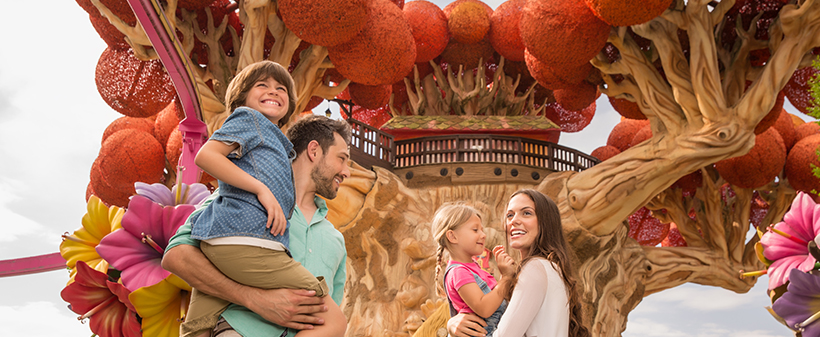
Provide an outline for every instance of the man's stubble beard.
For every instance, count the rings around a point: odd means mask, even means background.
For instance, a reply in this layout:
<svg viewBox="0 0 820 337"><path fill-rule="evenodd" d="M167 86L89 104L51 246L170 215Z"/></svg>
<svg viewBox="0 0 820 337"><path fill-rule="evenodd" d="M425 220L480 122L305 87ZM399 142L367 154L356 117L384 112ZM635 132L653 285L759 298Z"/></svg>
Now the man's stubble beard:
<svg viewBox="0 0 820 337"><path fill-rule="evenodd" d="M311 177L316 186L316 193L321 196L327 199L334 199L337 195L337 190L333 186L335 174L331 173L326 164L326 157L323 157L316 167L313 168L311 172Z"/></svg>

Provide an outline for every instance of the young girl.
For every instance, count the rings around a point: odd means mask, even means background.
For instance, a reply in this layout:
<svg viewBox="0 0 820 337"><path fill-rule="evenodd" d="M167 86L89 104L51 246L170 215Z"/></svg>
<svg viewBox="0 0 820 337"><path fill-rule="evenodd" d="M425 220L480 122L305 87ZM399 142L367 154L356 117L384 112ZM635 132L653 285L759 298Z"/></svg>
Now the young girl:
<svg viewBox="0 0 820 337"><path fill-rule="evenodd" d="M440 286L439 280L443 254L446 249L449 256L442 289L437 287L438 295L444 289L450 305L451 316L460 313L474 313L487 319L487 336L491 335L506 307L505 294L506 285L500 286L494 277L482 269L473 261L473 257L484 253L486 237L479 214L473 207L458 203L450 203L441 206L437 211L432 222L434 238L438 244L437 255L436 284ZM504 277L500 282L506 282L513 271L513 259L506 254L500 245L493 249L499 269Z"/></svg>
<svg viewBox="0 0 820 337"><path fill-rule="evenodd" d="M198 153L194 162L202 169L219 180L220 196L199 214L192 217L192 237L201 241L200 248L210 261L228 277L240 283L261 288L285 288L315 290L317 296L326 296L328 287L323 278L314 276L291 257L288 248L289 233L287 221L295 205L295 194L291 164L293 157L293 146L280 129L294 112L296 102L293 79L285 68L271 61L262 61L248 66L241 70L229 84L226 95L226 105L231 114ZM181 326L182 336L207 336L229 303L194 290L186 320ZM346 325L343 314L333 301L326 301L330 311L320 315L326 323L313 329L299 332L297 336L342 336Z"/></svg>

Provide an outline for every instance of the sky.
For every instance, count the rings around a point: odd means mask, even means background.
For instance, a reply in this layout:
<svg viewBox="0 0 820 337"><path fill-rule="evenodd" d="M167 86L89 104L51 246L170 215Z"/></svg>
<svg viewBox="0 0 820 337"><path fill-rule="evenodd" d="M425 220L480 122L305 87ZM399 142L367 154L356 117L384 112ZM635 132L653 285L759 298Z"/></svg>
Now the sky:
<svg viewBox="0 0 820 337"><path fill-rule="evenodd" d="M99 150L103 130L121 115L106 105L97 93L94 78L96 63L105 46L89 22L87 14L73 1L50 1L38 3L38 9L33 11L29 1L9 1L4 4L4 13L15 13L0 20L0 31L5 32L3 45L0 49L0 159L0 231L0 261L57 252L63 233L77 230L86 211L85 195L91 165ZM646 297L630 315L624 337L727 336L791 336L791 332L775 321L763 307L771 304L765 292L767 279L763 277L748 294L739 294L723 289L689 284ZM4 335L51 336L91 336L88 324L79 323L59 294L68 280L68 271L61 270L31 275L0 278L0 324ZM606 142L606 137L620 118L602 95L594 120L584 131L574 134L562 134L560 144L589 153ZM502 1L485 1L495 9ZM443 8L450 0L433 1ZM787 111L799 114L787 103Z"/></svg>

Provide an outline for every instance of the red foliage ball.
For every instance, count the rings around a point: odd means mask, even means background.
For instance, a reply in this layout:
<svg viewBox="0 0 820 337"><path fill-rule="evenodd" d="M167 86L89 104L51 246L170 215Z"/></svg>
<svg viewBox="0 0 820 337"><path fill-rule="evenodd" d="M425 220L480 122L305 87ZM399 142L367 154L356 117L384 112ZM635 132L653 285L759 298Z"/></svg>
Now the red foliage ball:
<svg viewBox="0 0 820 337"><path fill-rule="evenodd" d="M736 186L744 188L753 188L760 187L769 183L782 171L786 161L786 148L782 138L775 129L771 128L765 132L760 134L755 137L755 144L751 150L746 154L742 156L726 159L715 163L715 167L722 177L728 182Z"/></svg>
<svg viewBox="0 0 820 337"><path fill-rule="evenodd" d="M640 109L637 103L630 101L626 99L618 98L608 97L610 103L614 110L615 110L622 116L629 119L646 120L647 118Z"/></svg>
<svg viewBox="0 0 820 337"><path fill-rule="evenodd" d="M308 102L304 110L302 111L306 112L310 112L325 100L321 97L317 96L312 96L310 100Z"/></svg>
<svg viewBox="0 0 820 337"><path fill-rule="evenodd" d="M781 112L778 117L773 126L773 128L777 130L783 140L787 150L787 152L792 148L796 141L796 136L794 123L791 116L785 109L781 109Z"/></svg>
<svg viewBox="0 0 820 337"><path fill-rule="evenodd" d="M179 164L179 160L181 155L182 147L182 135L177 125L172 131L169 135L165 148L165 152L166 158L170 164L171 167L175 167Z"/></svg>
<svg viewBox="0 0 820 337"><path fill-rule="evenodd" d="M585 81L582 81L568 88L554 90L553 93L556 101L567 110L578 111L583 109L594 103L598 95L597 86Z"/></svg>
<svg viewBox="0 0 820 337"><path fill-rule="evenodd" d="M178 7L186 9L191 11L196 10L203 9L211 4L216 0L178 0Z"/></svg>
<svg viewBox="0 0 820 337"><path fill-rule="evenodd" d="M618 148L608 145L603 146L599 147L592 151L591 156L592 156L602 161L608 160L609 158L613 157L621 152Z"/></svg>
<svg viewBox="0 0 820 337"><path fill-rule="evenodd" d="M355 104L367 109L377 109L387 104L389 100L392 90L392 85L387 85L369 86L353 82L349 84L347 89L352 100Z"/></svg>
<svg viewBox="0 0 820 337"><path fill-rule="evenodd" d="M808 80L816 76L820 75L820 71L810 66L795 71L783 90L786 96L795 108L805 114L809 113L808 108L812 106L810 92L810 87L808 84Z"/></svg>
<svg viewBox="0 0 820 337"><path fill-rule="evenodd" d="M226 56L234 56L234 48L232 35L230 31L233 29L241 40L244 29L237 12L230 10L231 3L230 0L215 0L206 7L211 11L214 27L218 27L227 16L228 20L228 26L219 40L222 50ZM194 48L191 53L191 59L196 61L198 64L207 65L209 61L208 48L204 43L196 38ZM196 19L198 26L203 33L207 34L209 29L207 15L205 9L196 10ZM266 43L268 42L266 34ZM268 51L271 48L267 47Z"/></svg>
<svg viewBox="0 0 820 337"><path fill-rule="evenodd" d="M525 47L521 37L520 24L521 15L527 0L508 0L497 7L491 18L491 24L489 34L489 39L494 49L507 60L519 62L524 61L524 51Z"/></svg>
<svg viewBox="0 0 820 337"><path fill-rule="evenodd" d="M88 15L92 25L99 35L108 46L110 48L120 50L126 50L131 48L125 40L125 35L109 22L108 19L97 13L92 13Z"/></svg>
<svg viewBox="0 0 820 337"><path fill-rule="evenodd" d="M389 107L385 106L375 109L368 109L358 106L354 106L352 110L352 114L353 118L357 120L365 123L374 127L379 128L392 118Z"/></svg>
<svg viewBox="0 0 820 337"><path fill-rule="evenodd" d="M820 134L816 134L802 139L793 146L788 156L785 167L785 175L791 186L797 190L808 192L812 190L820 191L820 179L812 173L813 167L820 167L820 160L817 152L820 148Z"/></svg>
<svg viewBox="0 0 820 337"><path fill-rule="evenodd" d="M643 207L628 217L629 229L628 236L638 241L639 244L645 246L655 246L661 243L668 235L670 228L670 223L665 224L653 216L652 212L645 207Z"/></svg>
<svg viewBox="0 0 820 337"><path fill-rule="evenodd" d="M416 58L415 63L427 62L433 59L442 53L449 41L449 34L447 20L442 10L436 5L430 2L422 0L408 2L404 7L403 11L406 19L411 28L413 37L416 44Z"/></svg>
<svg viewBox="0 0 820 337"><path fill-rule="evenodd" d="M759 227L763 219L766 215L768 213L769 205L760 195L758 191L754 191L753 194L750 211L750 222L755 228Z"/></svg>
<svg viewBox="0 0 820 337"><path fill-rule="evenodd" d="M528 51L538 59L544 62L553 69L561 69L567 67L576 67L588 62L604 47L611 28L608 24L596 17L583 0L567 0L563 1L541 0L529 0L524 7L520 24L522 40Z"/></svg>
<svg viewBox="0 0 820 337"><path fill-rule="evenodd" d="M181 119L178 118L177 106L176 101L170 104L158 114L155 123L154 121L153 135L160 143L164 151L167 144L169 136L173 130L177 129Z"/></svg>
<svg viewBox="0 0 820 337"><path fill-rule="evenodd" d="M96 68L95 77L98 91L107 104L124 115L134 117L148 117L154 115L170 103L174 97L175 90L169 77L159 60L143 61L137 59L131 50L117 50L108 47L102 54Z"/></svg>
<svg viewBox="0 0 820 337"><path fill-rule="evenodd" d="M637 132L641 130L644 126L649 125L649 120L642 120L624 119L614 126L607 139L607 145L609 145L617 148L622 152L629 148L632 140Z"/></svg>
<svg viewBox="0 0 820 337"><path fill-rule="evenodd" d="M368 12L373 9L368 7L368 1L362 0L328 1L324 0L278 0L279 12L284 23L296 36L309 43L327 47L336 46L349 41L362 31L368 24ZM402 11L389 1L380 1L379 7L391 7L395 10Z"/></svg>
<svg viewBox="0 0 820 337"><path fill-rule="evenodd" d="M660 15L669 7L672 1L670 0L632 1L610 0L585 0L588 7L600 18L604 21L613 26L630 26L645 23Z"/></svg>
<svg viewBox="0 0 820 337"><path fill-rule="evenodd" d="M409 98L404 80L402 80L397 82L392 85L393 105L398 111L404 111L403 107L409 100Z"/></svg>
<svg viewBox="0 0 820 337"><path fill-rule="evenodd" d="M594 116L596 106L594 102L584 109L577 111L568 110L564 108L557 102L546 104L544 112L547 118L561 127L561 131L571 133L583 130L591 121Z"/></svg>
<svg viewBox="0 0 820 337"><path fill-rule="evenodd" d="M661 247L687 247L687 243L681 234L676 224L674 223L670 223L669 231L666 238L665 237L661 243Z"/></svg>
<svg viewBox="0 0 820 337"><path fill-rule="evenodd" d="M101 144L104 144L108 137L117 132L127 129L133 129L151 134L154 129L154 123L148 119L144 118L138 118L126 116L123 116L113 121L104 131L102 137Z"/></svg>
<svg viewBox="0 0 820 337"><path fill-rule="evenodd" d="M113 206L126 207L129 201L129 197L135 193L135 188L132 186L128 187L116 188L109 185L105 180L99 169L99 164L100 158L98 157L92 165L90 173L90 188L93 194L100 198L107 206ZM89 197L87 189L87 198Z"/></svg>
<svg viewBox="0 0 820 337"><path fill-rule="evenodd" d="M369 11L364 29L350 41L328 48L329 57L340 74L354 82L370 85L392 84L405 76L411 69L416 58L415 42L409 25L404 17L403 11L394 4L386 0L372 0L367 2Z"/></svg>

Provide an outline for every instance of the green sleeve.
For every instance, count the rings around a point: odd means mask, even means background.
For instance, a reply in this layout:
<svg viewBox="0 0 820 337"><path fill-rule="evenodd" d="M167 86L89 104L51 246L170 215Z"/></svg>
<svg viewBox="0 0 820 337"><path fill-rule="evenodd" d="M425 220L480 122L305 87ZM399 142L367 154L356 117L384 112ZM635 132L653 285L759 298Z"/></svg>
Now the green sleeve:
<svg viewBox="0 0 820 337"><path fill-rule="evenodd" d="M346 277L346 265L347 253L348 252L344 251L343 257L337 270L333 280L334 285L333 290L331 297L338 305L341 305L343 299Z"/></svg>

